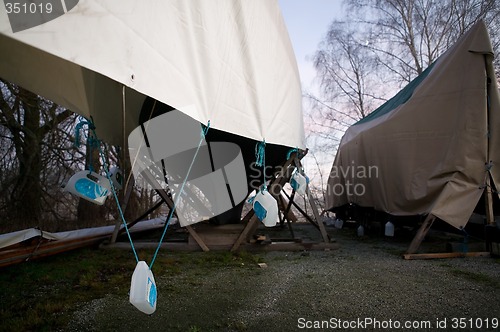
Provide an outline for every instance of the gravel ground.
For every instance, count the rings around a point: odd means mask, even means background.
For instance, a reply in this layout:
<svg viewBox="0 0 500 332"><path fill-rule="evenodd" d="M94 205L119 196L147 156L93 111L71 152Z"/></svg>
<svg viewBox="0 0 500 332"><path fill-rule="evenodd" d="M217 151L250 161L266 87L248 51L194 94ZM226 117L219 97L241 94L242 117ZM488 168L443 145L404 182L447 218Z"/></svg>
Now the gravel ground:
<svg viewBox="0 0 500 332"><path fill-rule="evenodd" d="M404 261L401 257L409 242L388 241L378 236L357 238L354 230L333 230L329 230L340 245L339 250L303 252L273 252L260 254L267 267L250 266L217 268L193 272L186 271L176 276L161 275L155 276L159 293L156 313L151 316L144 315L129 304L127 299L110 294L105 298L83 304L75 313L69 331L252 331L347 330L361 329L372 330L410 330L406 324L425 330L436 330L438 322L446 330L467 331L492 330L495 323L500 326L500 261L494 258L476 258Z"/></svg>

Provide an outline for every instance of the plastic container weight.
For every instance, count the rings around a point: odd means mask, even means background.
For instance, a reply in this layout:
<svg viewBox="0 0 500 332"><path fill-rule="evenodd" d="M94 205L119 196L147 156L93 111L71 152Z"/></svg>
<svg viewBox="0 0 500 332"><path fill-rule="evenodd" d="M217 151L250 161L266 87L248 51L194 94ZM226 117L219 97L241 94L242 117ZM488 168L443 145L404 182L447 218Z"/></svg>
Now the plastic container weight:
<svg viewBox="0 0 500 332"><path fill-rule="evenodd" d="M263 224L267 227L272 227L276 225L278 221L278 207L277 202L271 194L267 190L263 190L258 192L253 201L253 208L256 215Z"/></svg>
<svg viewBox="0 0 500 332"><path fill-rule="evenodd" d="M131 304L135 306L137 309L146 314L152 314L156 311L157 290L153 274L148 265L143 261L139 261L137 264L132 276L129 300Z"/></svg>
<svg viewBox="0 0 500 332"><path fill-rule="evenodd" d="M70 178L63 190L67 191L84 199L99 205L103 205L108 195L111 194L111 185L109 180L105 177L89 170L84 170L76 173Z"/></svg>
<svg viewBox="0 0 500 332"><path fill-rule="evenodd" d="M357 229L357 236L360 237L364 236L364 228L361 224Z"/></svg>
<svg viewBox="0 0 500 332"><path fill-rule="evenodd" d="M290 184L293 189L300 195L305 195L307 187L309 181L307 177L302 175L298 172L295 172L292 176L290 180Z"/></svg>
<svg viewBox="0 0 500 332"><path fill-rule="evenodd" d="M394 224L389 221L385 224L385 227L384 232L385 236L392 237L394 236Z"/></svg>
<svg viewBox="0 0 500 332"><path fill-rule="evenodd" d="M121 190L123 187L123 180L124 180L122 171L117 167L112 167L109 172L109 176L112 182L115 189L117 190Z"/></svg>
<svg viewBox="0 0 500 332"><path fill-rule="evenodd" d="M344 223L342 219L339 219L337 218L334 223L334 227L338 229L342 229L343 225L343 223Z"/></svg>

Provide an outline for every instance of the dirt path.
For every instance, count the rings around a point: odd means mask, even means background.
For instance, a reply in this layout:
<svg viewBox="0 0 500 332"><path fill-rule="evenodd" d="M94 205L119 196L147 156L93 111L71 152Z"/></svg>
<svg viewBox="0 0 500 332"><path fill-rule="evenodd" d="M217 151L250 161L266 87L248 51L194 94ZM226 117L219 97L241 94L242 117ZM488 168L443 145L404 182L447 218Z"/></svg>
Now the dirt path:
<svg viewBox="0 0 500 332"><path fill-rule="evenodd" d="M274 252L261 255L268 267L248 266L207 269L188 269L174 276L164 275L156 276L159 295L156 313L146 316L131 306L126 298L114 296L111 289L106 298L83 304L75 314L69 329L73 331L281 331L320 330L306 328L318 324L331 329L349 326L370 329L384 327L394 331L400 324L401 330L408 330L403 324L410 324L429 330L438 324L450 330L455 326L465 328L459 330L492 330L495 323L500 324L500 259L476 258L423 261L404 261L400 255L406 247L406 242L387 242L380 238L360 240L350 230L335 234L342 249L332 251L300 252Z"/></svg>

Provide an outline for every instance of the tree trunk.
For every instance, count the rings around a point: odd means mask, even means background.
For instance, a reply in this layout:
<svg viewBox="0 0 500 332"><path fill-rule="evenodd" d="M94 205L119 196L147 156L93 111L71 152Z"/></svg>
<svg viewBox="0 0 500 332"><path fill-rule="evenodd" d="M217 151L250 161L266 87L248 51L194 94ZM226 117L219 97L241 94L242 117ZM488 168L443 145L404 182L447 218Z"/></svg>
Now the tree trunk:
<svg viewBox="0 0 500 332"><path fill-rule="evenodd" d="M16 145L16 151L19 164L19 175L14 189L12 193L11 200L14 206L12 210L13 216L18 221L29 224L37 225L42 216L42 190L40 177L42 168L41 161L41 145L42 137L40 137L40 114L38 96L26 90L20 89L19 95L24 111L23 133L20 137Z"/></svg>

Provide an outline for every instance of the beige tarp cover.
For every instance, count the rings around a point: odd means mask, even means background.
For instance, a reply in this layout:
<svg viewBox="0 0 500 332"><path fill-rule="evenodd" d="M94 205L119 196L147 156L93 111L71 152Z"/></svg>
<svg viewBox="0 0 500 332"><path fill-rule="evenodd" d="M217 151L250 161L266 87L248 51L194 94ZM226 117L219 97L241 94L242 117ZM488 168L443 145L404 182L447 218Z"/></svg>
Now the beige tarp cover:
<svg viewBox="0 0 500 332"><path fill-rule="evenodd" d="M333 209L351 203L396 215L417 215L430 213L458 228L465 226L484 190L488 164L494 184L500 184L500 101L497 83L492 65L493 51L485 24L480 22L475 25L452 47L445 53L427 70L407 87L365 119L350 127L342 139L329 177L326 204L327 209ZM488 77L491 81L488 87Z"/></svg>

